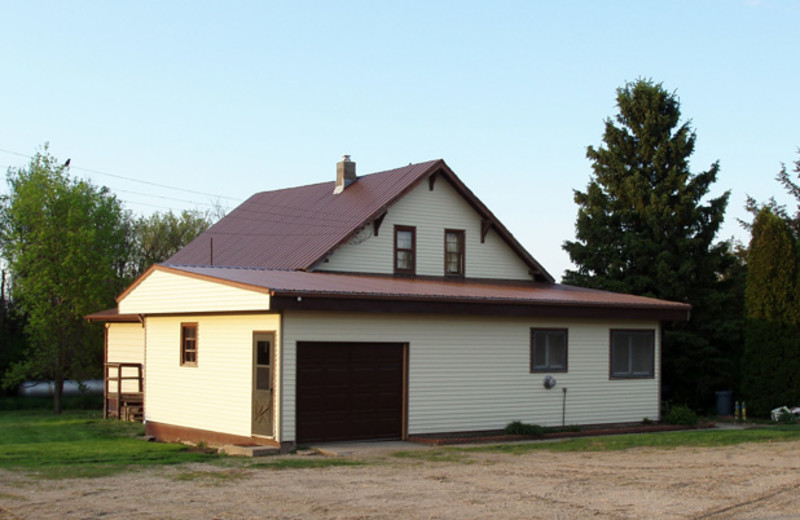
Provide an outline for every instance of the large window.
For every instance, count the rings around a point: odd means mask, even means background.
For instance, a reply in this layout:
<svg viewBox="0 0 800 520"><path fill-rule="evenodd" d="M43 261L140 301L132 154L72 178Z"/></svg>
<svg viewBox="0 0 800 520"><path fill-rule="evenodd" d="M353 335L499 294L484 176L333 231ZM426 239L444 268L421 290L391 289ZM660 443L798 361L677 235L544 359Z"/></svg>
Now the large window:
<svg viewBox="0 0 800 520"><path fill-rule="evenodd" d="M415 274L415 261L416 251L415 228L407 226L395 226L394 269L396 274Z"/></svg>
<svg viewBox="0 0 800 520"><path fill-rule="evenodd" d="M654 378L655 342L655 332L651 330L611 330L610 358L611 362L610 374L612 378Z"/></svg>
<svg viewBox="0 0 800 520"><path fill-rule="evenodd" d="M188 366L197 366L198 338L198 323L181 323L181 365Z"/></svg>
<svg viewBox="0 0 800 520"><path fill-rule="evenodd" d="M465 261L464 240L465 234L463 230L445 230L445 275L450 276L464 276L465 272Z"/></svg>
<svg viewBox="0 0 800 520"><path fill-rule="evenodd" d="M568 367L567 329L531 329L531 372L566 372Z"/></svg>

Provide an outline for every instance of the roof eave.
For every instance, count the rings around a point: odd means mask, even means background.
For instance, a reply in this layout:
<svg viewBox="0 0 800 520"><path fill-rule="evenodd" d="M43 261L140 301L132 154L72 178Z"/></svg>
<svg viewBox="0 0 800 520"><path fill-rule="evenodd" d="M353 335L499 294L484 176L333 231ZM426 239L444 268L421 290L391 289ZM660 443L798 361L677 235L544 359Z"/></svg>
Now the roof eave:
<svg viewBox="0 0 800 520"><path fill-rule="evenodd" d="M619 319L670 321L689 321L690 305L665 306L653 305L611 304L584 302L534 301L526 300L408 296L400 295L326 294L298 291L276 291L271 298L271 308L277 311L303 310L308 311L343 311L352 312L450 314L553 318Z"/></svg>
<svg viewBox="0 0 800 520"><path fill-rule="evenodd" d="M113 308L97 312L84 316L84 319L91 323L141 323L141 316L136 314L120 314L117 308Z"/></svg>

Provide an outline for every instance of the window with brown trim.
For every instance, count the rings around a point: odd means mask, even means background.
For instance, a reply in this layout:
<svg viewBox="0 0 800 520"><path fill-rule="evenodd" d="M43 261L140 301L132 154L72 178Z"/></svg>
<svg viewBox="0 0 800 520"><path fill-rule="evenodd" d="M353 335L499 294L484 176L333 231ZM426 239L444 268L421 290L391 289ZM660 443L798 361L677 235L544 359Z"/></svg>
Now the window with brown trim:
<svg viewBox="0 0 800 520"><path fill-rule="evenodd" d="M394 245L394 271L398 274L415 274L416 241L415 240L416 228L408 226L395 226Z"/></svg>
<svg viewBox="0 0 800 520"><path fill-rule="evenodd" d="M568 368L568 333L567 329L549 329L531 328L530 372L567 372Z"/></svg>
<svg viewBox="0 0 800 520"><path fill-rule="evenodd" d="M444 271L446 276L464 276L465 272L465 232L462 230L445 230L445 262Z"/></svg>
<svg viewBox="0 0 800 520"><path fill-rule="evenodd" d="M655 330L615 330L611 329L610 334L610 378L654 378L655 349Z"/></svg>
<svg viewBox="0 0 800 520"><path fill-rule="evenodd" d="M197 366L198 340L198 323L181 323L181 365L188 366Z"/></svg>

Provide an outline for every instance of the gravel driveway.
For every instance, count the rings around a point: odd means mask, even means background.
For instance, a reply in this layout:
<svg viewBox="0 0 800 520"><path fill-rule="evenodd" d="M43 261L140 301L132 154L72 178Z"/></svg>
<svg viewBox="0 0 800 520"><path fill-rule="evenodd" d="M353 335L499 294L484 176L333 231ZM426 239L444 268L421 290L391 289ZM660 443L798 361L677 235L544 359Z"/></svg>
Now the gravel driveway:
<svg viewBox="0 0 800 520"><path fill-rule="evenodd" d="M218 464L195 464L133 472L112 477L53 481L32 479L20 473L0 471L0 519L247 519L251 518L304 519L570 519L574 518L709 519L787 519L800 517L800 442L753 444L721 448L635 449L619 452L556 453L540 451L519 455L416 450L408 457L395 457L390 449L349 453L345 457L365 463L360 466L276 470L248 467L241 461Z"/></svg>

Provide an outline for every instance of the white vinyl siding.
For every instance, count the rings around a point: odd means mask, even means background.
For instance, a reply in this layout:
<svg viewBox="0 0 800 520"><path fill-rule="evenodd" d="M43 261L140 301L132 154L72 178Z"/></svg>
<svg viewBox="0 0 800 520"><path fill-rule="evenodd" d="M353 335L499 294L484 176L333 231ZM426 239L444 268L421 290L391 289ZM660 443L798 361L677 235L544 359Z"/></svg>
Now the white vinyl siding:
<svg viewBox="0 0 800 520"><path fill-rule="evenodd" d="M158 270L154 270L118 303L119 312L123 314L135 314L184 313L197 312L269 310L269 295L263 292L253 291L224 284L200 279L191 276Z"/></svg>
<svg viewBox="0 0 800 520"><path fill-rule="evenodd" d="M107 328L107 363L144 363L144 351L145 331L140 323L108 323ZM138 382L131 380L124 380L122 386L122 392L138 392ZM122 372L122 376L137 376L137 371L132 368L125 368ZM109 392L117 393L117 382L109 382ZM113 370L112 377L116 377L117 373Z"/></svg>
<svg viewBox="0 0 800 520"><path fill-rule="evenodd" d="M434 190L430 191L428 182L423 182L389 208L376 237L370 224L348 243L335 250L326 261L316 266L317 270L392 274L394 270L394 229L395 225L416 227L416 275L443 276L445 261L444 229L465 230L465 276L473 278L508 279L530 280L529 268L500 237L492 228L481 243L481 219L479 214L458 194L446 180L440 178L435 183Z"/></svg>
<svg viewBox="0 0 800 520"><path fill-rule="evenodd" d="M408 434L501 429L514 420L548 426L562 425L563 388L567 388L565 421L566 425L638 422L645 418L657 420L659 416L659 345L658 322L634 322L587 320L544 320L521 318L459 317L286 312L284 316L283 440L294 440L296 342L301 341L331 341L400 342L409 344L408 405ZM609 329L640 328L644 327L656 330L656 377L652 379L614 380L609 379ZM530 373L530 328L568 328L569 348L568 373L553 373L558 383L554 389L546 390L543 385L544 373Z"/></svg>
<svg viewBox="0 0 800 520"><path fill-rule="evenodd" d="M210 316L204 315L173 317L146 317L147 343L146 355L147 373L145 384L145 420L179 426L245 436L251 436L253 357L253 331L276 331L276 344L280 337L279 331L280 317L276 314ZM182 322L198 323L197 366L180 366L180 335Z"/></svg>

